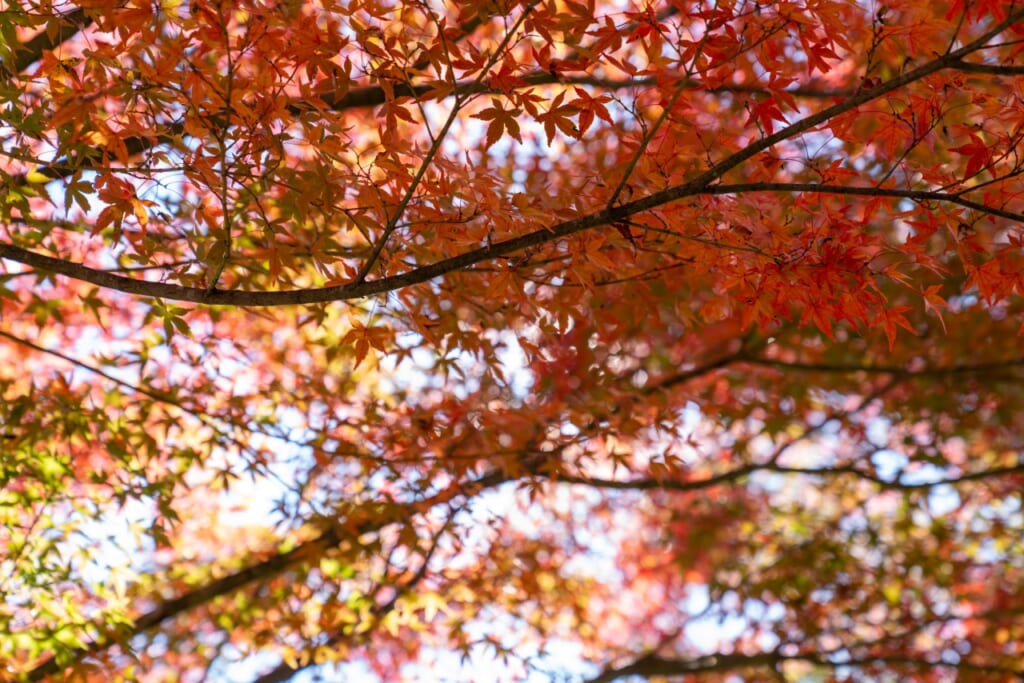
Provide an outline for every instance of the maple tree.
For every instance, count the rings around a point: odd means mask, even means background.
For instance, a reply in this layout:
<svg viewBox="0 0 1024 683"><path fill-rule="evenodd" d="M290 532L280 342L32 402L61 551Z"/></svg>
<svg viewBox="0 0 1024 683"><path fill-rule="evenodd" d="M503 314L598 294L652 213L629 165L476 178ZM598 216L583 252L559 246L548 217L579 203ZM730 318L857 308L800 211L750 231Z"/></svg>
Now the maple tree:
<svg viewBox="0 0 1024 683"><path fill-rule="evenodd" d="M5 680L230 680L281 681L326 662L360 663L385 680L549 675L604 682L627 676L689 680L1008 680L1024 678L1023 354L1024 222L1024 3L897 0L524 0L265 0L3 0L0 4L0 473L0 669Z"/></svg>

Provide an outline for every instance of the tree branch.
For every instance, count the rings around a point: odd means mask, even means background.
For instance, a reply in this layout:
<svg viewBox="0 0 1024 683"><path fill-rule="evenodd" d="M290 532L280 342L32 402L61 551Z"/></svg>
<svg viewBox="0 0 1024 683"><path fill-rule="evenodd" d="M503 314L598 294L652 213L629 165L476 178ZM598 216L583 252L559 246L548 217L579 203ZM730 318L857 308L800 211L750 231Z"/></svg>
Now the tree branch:
<svg viewBox="0 0 1024 683"><path fill-rule="evenodd" d="M757 356L746 356L741 359L749 364L801 372L889 374L904 378L980 374L1024 366L1024 356L1000 361L994 361L972 364L958 364L950 366L927 367L916 370L911 370L904 366L888 365L842 364L814 363L794 361L785 361Z"/></svg>
<svg viewBox="0 0 1024 683"><path fill-rule="evenodd" d="M516 89L555 84L588 86L610 91L651 86L657 83L655 78L610 79L584 75L563 75L540 71L521 76L524 84ZM340 112L377 106L387 103L387 92L380 86L365 86L349 90L339 99L325 93L323 99L329 110ZM170 123L162 127L162 132L146 137L133 136L123 139L129 158L154 148L179 142L185 128L178 123ZM76 171L97 168L89 159L80 159L75 162L59 161L41 167L35 171L55 180L66 178ZM823 88L807 85L784 91L793 96L811 99L832 99L849 96L854 90L849 89ZM500 94L505 91L493 89L487 82L466 81L458 84L443 97L460 97L476 94ZM437 92L437 85L415 85L400 82L392 87L396 100L407 98L420 99L428 94ZM728 93L771 94L771 90L753 85L738 84L709 88L706 92L716 94ZM287 110L290 115L299 116L311 110L309 103L297 101L288 105ZM14 189L29 184L25 175L16 175L10 184ZM699 87L699 82L688 82L685 87Z"/></svg>
<svg viewBox="0 0 1024 683"><path fill-rule="evenodd" d="M36 682L59 673L68 667L106 650L120 641L128 640L188 611L222 596L228 595L256 581L265 581L312 557L317 557L327 549L339 545L343 540L341 524L330 526L316 537L300 544L291 550L277 554L162 603L134 620L130 628L120 633L110 633L100 627L101 636L86 646L72 650L74 655L70 661L58 661L52 658L36 666L25 675L26 680ZM508 480L507 476L499 470L492 471L474 480L455 485L462 496L473 497ZM404 521L407 517L396 514L394 519L379 516L352 529L344 528L344 533L354 537L378 531L390 525ZM445 490L430 499L410 504L410 517L414 508L420 510L434 503L447 503L451 498L451 491Z"/></svg>
<svg viewBox="0 0 1024 683"><path fill-rule="evenodd" d="M370 253L360 268L354 279L354 284L359 284L363 282L380 256L390 237L397 228L402 216L434 159L466 100L460 94L454 102L450 113L438 134L434 138L409 186L405 192L380 235L372 246ZM472 83L471 87L481 86L488 71L504 56L505 51L520 27L536 6L540 0L533 0L525 6L513 25L507 32Z"/></svg>
<svg viewBox="0 0 1024 683"><path fill-rule="evenodd" d="M455 511L446 519L445 523L435 536L423 559L420 567L411 578L396 589L395 594L389 601L372 609L371 614L378 619L393 611L400 597L414 588L425 578L429 564L440 543L441 539L455 516ZM254 679L252 683L284 683L301 671L317 665L314 661L298 667L294 667L283 661L278 666ZM329 640L321 647L328 647L337 645L344 639L351 636L339 630L330 636Z"/></svg>
<svg viewBox="0 0 1024 683"><path fill-rule="evenodd" d="M921 190L903 190L891 188L840 186L810 183L769 183L746 183L714 186L706 188L702 194L717 195L725 195L764 192L811 193L881 197L903 198L918 201L932 201L954 203L980 212L1018 222L1024 222L1024 214L1008 211L963 198L960 193L951 193ZM961 192L968 192L973 188L966 188Z"/></svg>
<svg viewBox="0 0 1024 683"><path fill-rule="evenodd" d="M784 140L812 129L832 118L937 72L957 66L963 56L984 47L985 43L1014 23L1024 19L1024 10L1020 10L969 44L869 90L863 91L763 138L732 154L689 181L624 204L543 228L436 262L408 272L372 281L358 281L330 287L274 292L263 291L213 290L121 277L89 267L36 253L10 244L0 244L0 257L111 289L137 295L209 305L252 306L296 305L358 299L419 284L470 266L590 230L619 222L634 215L695 195L726 192L712 184L735 167ZM956 203L1017 220L1024 219L1020 215L995 209L951 195L936 194L923 197ZM782 184L789 192L805 186L808 191L821 190L819 185ZM850 194L867 191L860 188L849 188ZM756 184L769 189L777 184ZM733 192L747 185L732 185ZM879 189L874 192L899 192Z"/></svg>
<svg viewBox="0 0 1024 683"><path fill-rule="evenodd" d="M941 669L1003 675L1024 681L1024 669L1012 667L963 661L956 663L928 660L923 657L884 655L834 660L820 654L804 654L786 655L777 650L771 652L749 655L731 653L710 655L686 659L666 658L651 653L627 665L607 668L595 678L590 679L589 683L609 683L625 676L639 676L647 679L656 676L682 676L756 668L775 668L780 664L788 661L808 663L817 667L832 669L843 668L863 668L886 664L927 670Z"/></svg>
<svg viewBox="0 0 1024 683"><path fill-rule="evenodd" d="M731 482L760 472L825 477L853 476L873 483L886 490L908 491L929 489L945 485L954 486L962 483L1017 474L1024 474L1024 464L972 472L956 477L950 477L928 482L907 483L887 480L851 465L823 468L805 468L785 466L773 463L747 465L699 480L680 481L661 478L647 478L628 480L605 479L570 475L557 475L556 482L588 486L595 488L629 491L639 491L656 490L686 492L705 489Z"/></svg>
<svg viewBox="0 0 1024 683"><path fill-rule="evenodd" d="M41 59L45 51L51 50L70 39L92 23L91 17L87 16L84 10L80 8L56 17L61 26L51 39L50 31L44 30L39 33L22 45L15 47L15 55L13 65L13 71L7 73L19 73ZM74 30L68 32L64 31L64 26L71 26ZM0 64L0 70L4 66Z"/></svg>
<svg viewBox="0 0 1024 683"><path fill-rule="evenodd" d="M89 657L94 656L116 644L115 635L124 640L141 634L196 607L238 590L253 582L268 580L307 558L316 557L328 548L338 545L343 540L339 531L341 524L331 526L318 536L300 544L290 551L278 554L167 601L136 619L126 634L112 634L104 636L75 651L73 661L58 663L53 658L38 665L27 674L27 681L39 681ZM471 481L453 486L467 500L489 489L510 481L511 477L498 467ZM688 371L668 377L650 390L676 385L724 366L736 358L745 350L741 347L737 352ZM400 520L379 518L345 531L355 536L378 531ZM451 501L451 493L446 489L427 501L417 501L409 506L420 510L429 505ZM538 453L536 460L545 461L553 455L549 452ZM267 681L287 680L270 677ZM429 555L420 571L424 572ZM276 668L271 674L282 675ZM526 467L529 472L537 467Z"/></svg>
<svg viewBox="0 0 1024 683"><path fill-rule="evenodd" d="M985 64L973 62L961 61L956 68L960 72L1006 76L1015 76L1024 75L1024 66L1016 65L1007 65Z"/></svg>

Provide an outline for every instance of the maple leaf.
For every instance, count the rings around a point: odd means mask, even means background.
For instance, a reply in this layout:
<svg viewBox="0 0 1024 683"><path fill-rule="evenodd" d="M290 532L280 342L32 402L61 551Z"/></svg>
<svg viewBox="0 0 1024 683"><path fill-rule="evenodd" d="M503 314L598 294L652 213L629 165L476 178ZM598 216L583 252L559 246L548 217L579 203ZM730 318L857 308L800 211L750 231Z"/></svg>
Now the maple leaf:
<svg viewBox="0 0 1024 683"><path fill-rule="evenodd" d="M883 311L880 316L880 320L875 322L880 323L885 333L890 351L895 347L897 336L897 327L901 327L913 334L917 332L910 322L903 314L911 309L907 306L893 306Z"/></svg>
<svg viewBox="0 0 1024 683"><path fill-rule="evenodd" d="M489 83L491 88L505 93L511 93L528 84L517 72L519 67L515 62L510 59L504 59L498 71L489 75Z"/></svg>
<svg viewBox="0 0 1024 683"><path fill-rule="evenodd" d="M557 132L561 132L576 139L582 134L572 118L581 112L573 103L563 103L565 96L565 91L558 93L548 105L547 110L536 116L537 121L543 124L547 138L548 145L552 142Z"/></svg>
<svg viewBox="0 0 1024 683"><path fill-rule="evenodd" d="M500 101L492 98L492 106L474 114L473 117L489 122L486 134L486 148L490 147L500 140L506 132L514 138L517 142L522 143L519 124L516 118L522 111L515 109L504 109Z"/></svg>
<svg viewBox="0 0 1024 683"><path fill-rule="evenodd" d="M578 126L580 135L586 132L592 124L596 117L610 124L614 123L609 113L606 105L613 100L608 96L593 97L585 90L575 86L574 91L577 97L567 105L578 111Z"/></svg>
<svg viewBox="0 0 1024 683"><path fill-rule="evenodd" d="M992 148L982 140L980 136L972 132L970 135L970 142L964 145L958 147L950 148L951 151L957 152L968 157L964 178L967 179L972 177L985 168L991 163L992 153Z"/></svg>
<svg viewBox="0 0 1024 683"><path fill-rule="evenodd" d="M933 312L938 317L944 332L947 332L945 321L942 316L942 311L949 308L948 302L938 293L941 289L941 285L930 285L922 289L922 294L926 310Z"/></svg>
<svg viewBox="0 0 1024 683"><path fill-rule="evenodd" d="M749 106L749 117L748 122L757 122L770 135L774 133L775 129L775 121L788 122L778 105L774 97L767 97Z"/></svg>

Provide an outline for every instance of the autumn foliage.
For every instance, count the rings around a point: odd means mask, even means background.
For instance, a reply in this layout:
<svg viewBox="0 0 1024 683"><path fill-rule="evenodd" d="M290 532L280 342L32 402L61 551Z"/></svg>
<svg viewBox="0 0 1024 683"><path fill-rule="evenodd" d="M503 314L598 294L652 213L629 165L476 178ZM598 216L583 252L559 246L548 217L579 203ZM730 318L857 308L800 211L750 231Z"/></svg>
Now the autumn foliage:
<svg viewBox="0 0 1024 683"><path fill-rule="evenodd" d="M690 681L1004 681L1024 678L1024 183L1024 3L992 0L317 0L0 0L0 680L283 681L305 668L342 680L610 680L629 675Z"/></svg>

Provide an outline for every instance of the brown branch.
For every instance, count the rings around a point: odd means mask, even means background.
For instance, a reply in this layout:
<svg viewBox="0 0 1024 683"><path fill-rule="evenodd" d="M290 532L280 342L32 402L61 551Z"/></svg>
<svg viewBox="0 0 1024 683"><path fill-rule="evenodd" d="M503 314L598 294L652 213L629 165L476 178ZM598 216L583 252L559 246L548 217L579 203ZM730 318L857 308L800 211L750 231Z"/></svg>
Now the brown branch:
<svg viewBox="0 0 1024 683"><path fill-rule="evenodd" d="M686 659L666 658L650 653L624 666L607 668L595 678L590 679L589 683L609 683L625 676L636 676L647 678L658 676L682 676L756 668L775 668L786 661L801 662L824 668L863 668L885 664L929 670L944 669L955 671L968 671L1009 676L1024 681L1024 669L965 661L954 663L939 661L930 661L922 657L895 655L883 655L858 658L829 659L827 655L813 653L789 655L776 651L747 655L734 653L709 655Z"/></svg>
<svg viewBox="0 0 1024 683"><path fill-rule="evenodd" d="M963 198L960 193L951 193L921 190L905 190L890 188L839 186L811 183L766 183L746 183L712 186L705 189L701 194L724 195L765 192L810 193L880 197L902 198L918 201L932 201L952 203L991 215L1018 222L1024 222L1024 214L1008 211ZM965 188L961 193L970 192L974 188Z"/></svg>
<svg viewBox="0 0 1024 683"><path fill-rule="evenodd" d="M564 474L555 475L555 480L562 483L587 486L595 488L625 491L638 491L661 490L680 492L687 492L706 489L738 480L758 471L765 471L771 468L765 465L746 465L726 472L697 480L684 481L649 478L627 480L607 479Z"/></svg>
<svg viewBox="0 0 1024 683"><path fill-rule="evenodd" d="M519 88L558 84L590 86L608 91L652 86L658 82L655 78L612 79L583 75L571 76L539 71L521 76L525 84ZM326 93L322 98L329 109L338 112L379 106L387 102L386 90L380 86L365 86L347 91L345 95L337 99ZM133 136L123 139L129 156L133 157L163 144L171 144L178 140L184 131L181 123L170 123L163 127L162 132L149 137ZM59 161L40 168L36 171L54 180L66 178L78 170L91 170L98 167L87 158L75 162ZM793 96L814 99L830 99L849 96L854 90L848 89L820 88L809 85L784 91ZM493 89L487 82L461 82L449 91L443 93L443 97L458 97L476 94L500 94L505 91ZM399 82L392 87L396 99L411 98L418 100L429 94L438 94L437 85L414 85ZM739 84L709 88L706 92L714 94L730 93L771 94L770 90L754 85ZM308 103L297 101L288 105L287 110L291 116L300 116L314 108ZM29 184L24 175L15 176L11 184L15 188ZM690 82L685 87L701 87L699 82Z"/></svg>
<svg viewBox="0 0 1024 683"><path fill-rule="evenodd" d="M50 349L0 329L0 338L4 338L38 352L52 356L105 379L123 388L147 397L153 400L176 408L201 420L207 420L207 416L184 405L176 396L140 386L116 377L97 367L56 350Z"/></svg>
<svg viewBox="0 0 1024 683"><path fill-rule="evenodd" d="M1016 65L1008 65L986 64L973 62L961 61L958 65L954 67L956 70L968 73L1005 76L1017 76L1024 75L1024 66Z"/></svg>
<svg viewBox="0 0 1024 683"><path fill-rule="evenodd" d="M370 614L378 620L393 610L401 596L416 587L426 576L429 564L443 537L454 518L457 511L453 511L435 536L417 572L395 590L395 595L383 605L379 605L370 610ZM312 661L305 665L294 667L285 662L281 662L278 666L254 679L252 683L283 683L302 670L319 665ZM320 647L328 647L336 645L351 635L339 630L330 636L327 641Z"/></svg>
<svg viewBox="0 0 1024 683"><path fill-rule="evenodd" d="M544 70L521 76L524 83L520 88L557 84L590 86L608 91L651 86L657 83L655 78L611 79L584 75L572 76L553 74ZM350 90L337 100L328 93L322 98L329 109L338 112L379 106L387 102L386 90L380 86L367 86ZM130 158L163 144L172 144L180 138L184 130L180 123L166 124L160 133L147 137L134 136L123 139ZM58 161L40 168L36 171L54 180L66 178L79 170L90 170L98 168L89 157L74 162ZM792 96L814 99L830 99L849 96L853 89L820 88L809 85L786 90ZM475 94L500 94L505 91L493 89L487 82L464 82L447 92L442 97L462 97ZM418 100L431 93L437 94L437 85L415 85L400 83L392 87L396 99L411 98ZM771 90L754 85L739 85L714 86L705 92L715 94L728 93L771 94ZM290 115L299 116L310 111L312 106L304 102L294 102L286 107ZM25 186L28 182L25 174L13 177L11 185L16 188ZM688 82L685 87L700 87L700 82Z"/></svg>
<svg viewBox="0 0 1024 683"><path fill-rule="evenodd" d="M170 145L180 138L184 130L183 125L176 123L166 125L162 133L144 137L136 136L128 137L123 140L129 157L134 157L164 144ZM71 159L62 159L38 168L36 172L41 174L52 180L62 180L80 171L89 170L97 170L101 167L95 153ZM13 176L9 183L10 187L15 189L26 186L29 182L25 174ZM122 169L126 170L137 171L140 169Z"/></svg>
<svg viewBox="0 0 1024 683"><path fill-rule="evenodd" d="M771 457L764 463L744 465L725 472L695 480L676 480L649 477L629 480L607 479L564 474L556 474L553 479L561 483L588 486L595 488L628 491L662 490L666 491L689 492L706 489L734 482L760 472L825 477L853 476L870 482L885 490L908 491L925 490L944 485L955 486L963 483L1024 473L1024 462L1017 465L976 471L928 482L906 483L896 480L888 480L852 465L817 468L805 468L780 465L778 461L783 453L795 444L808 438L820 430L830 421L851 416L862 410L893 387L901 377L894 377L893 381L886 383L863 398L856 407L824 419L816 426L809 429L778 447ZM706 372L738 359L749 360L734 356L704 367L701 371ZM978 365L971 368L955 368L946 370L956 373L971 371L977 371Z"/></svg>
<svg viewBox="0 0 1024 683"><path fill-rule="evenodd" d="M798 435L780 444L764 463L752 463L701 479L684 481L650 477L641 479L626 480L606 479L556 473L554 479L560 482L616 490L660 490L686 492L705 489L733 482L759 472L799 473L804 474L855 474L872 477L854 468L823 468L819 470L801 469L779 465L778 462L783 454L797 444L808 439L823 429L829 422L839 419L847 419L856 414L886 393L898 383L898 379L893 378L862 397L854 407L839 411L822 419L817 425L811 426ZM724 360L728 362L742 359L743 348ZM715 368L717 364L712 363L705 372ZM887 483L879 479L878 483Z"/></svg>
<svg viewBox="0 0 1024 683"><path fill-rule="evenodd" d="M752 349L746 348L742 342L740 347L734 352L687 370L662 377L653 383L643 387L640 391L644 395L671 388L687 382L699 376L706 375L712 371L726 367L732 363L746 359L746 355Z"/></svg>
<svg viewBox="0 0 1024 683"><path fill-rule="evenodd" d="M134 620L129 633L119 635L126 639L139 635L156 626L191 609L239 589L252 582L277 575L302 559L317 554L324 549L340 544L341 539L337 530L332 528L312 540L304 542L288 552L277 554L261 562L249 566L244 569L211 582L201 587L165 602ZM102 635L87 646L74 650L74 660L60 663L52 658L30 670L25 678L29 681L42 681L47 677L63 672L65 668L103 651L115 644L114 635Z"/></svg>
<svg viewBox="0 0 1024 683"><path fill-rule="evenodd" d="M66 14L55 16L61 27L51 36L49 30L43 30L25 43L15 48L15 56L13 64L13 73L19 73L41 59L45 51L53 49L71 38L90 25L93 21L91 17L87 16L83 9L77 9ZM71 26L74 30L67 32L63 29L67 26Z"/></svg>
<svg viewBox="0 0 1024 683"><path fill-rule="evenodd" d="M436 155L439 151L450 129L466 101L460 94L455 100L450 113L441 129L432 141L409 185L390 218L371 248L370 252L354 278L354 284L362 283L378 260L390 237L397 228L404 212L415 194ZM486 75L490 70L504 55L507 48L523 23L541 0L531 0L523 9L513 25L509 29L472 83L473 87L483 84Z"/></svg>
<svg viewBox="0 0 1024 683"><path fill-rule="evenodd" d="M709 673L747 668L757 668L774 667L781 661L782 655L776 652L769 652L756 655L728 654L721 654L698 657L691 659L674 659L664 658L652 653L644 656L627 665L607 668L597 677L590 679L588 683L609 683L623 677L634 676L649 678L656 676L664 676Z"/></svg>
<svg viewBox="0 0 1024 683"><path fill-rule="evenodd" d="M332 525L317 537L302 543L290 551L273 556L165 602L141 616L134 622L127 634L119 634L122 640L129 639L216 598L226 595L256 581L264 581L280 574L304 559L319 556L326 549L337 545L343 540L340 534L341 525ZM116 643L113 634L102 636L85 647L77 649L73 661L59 664L52 658L36 667L27 674L28 681L40 681L61 671L65 668L108 649ZM469 499L487 490L512 480L511 476L500 468L495 468L478 478L455 486L464 498ZM719 359L685 372L670 376L650 389L651 391L667 386L673 386L724 366L739 356L745 350L742 346L735 354ZM345 531L355 536L378 531L402 519L396 514L394 519L376 519ZM546 461L553 455L549 451L524 455L524 462L531 464L525 469L524 476L537 469L537 463ZM451 498L451 491L442 491L429 500L447 503ZM430 501L418 501L409 506L421 510L430 505ZM429 554L419 572L425 572ZM268 678L266 683L286 679Z"/></svg>
<svg viewBox="0 0 1024 683"><path fill-rule="evenodd" d="M742 360L750 364L800 372L888 374L904 378L980 374L1024 366L1024 356L1000 361L991 361L982 363L927 367L916 370L911 370L904 366L890 365L841 364L816 363L793 361L786 361L756 356L745 356Z"/></svg>
<svg viewBox="0 0 1024 683"><path fill-rule="evenodd" d="M137 295L209 305L254 306L298 305L358 299L419 284L470 266L600 227L618 223L632 216L688 197L722 190L711 185L729 171L782 141L810 130L837 116L930 75L956 66L962 57L984 47L986 42L1013 24L1024 19L1024 10L1020 10L969 44L869 90L863 91L763 138L732 154L689 181L624 204L560 223L439 261L402 274L379 279L329 287L275 292L264 291L214 290L120 277L89 267L36 253L10 244L0 244L0 257L111 289ZM957 198L956 202L1000 215L999 210ZM792 185L790 191L803 185Z"/></svg>
<svg viewBox="0 0 1024 683"><path fill-rule="evenodd" d="M957 477L951 477L929 482L907 483L887 480L851 465L825 468L805 468L785 466L773 463L747 465L699 480L680 481L661 478L647 478L628 480L605 479L570 475L556 475L555 480L562 483L589 486L595 488L628 491L642 491L657 490L683 492L702 490L729 483L760 472L823 477L853 476L870 482L885 490L907 491L924 490L944 485L953 486L963 483L1024 473L1024 464L970 472Z"/></svg>
<svg viewBox="0 0 1024 683"><path fill-rule="evenodd" d="M408 518L396 513L393 518L379 518L366 521L352 529L333 524L316 537L298 545L290 551L279 553L164 602L157 607L136 618L126 632L108 633L100 629L102 635L86 646L72 650L74 654L72 661L59 662L54 657L36 666L25 675L25 680L37 682L63 671L68 667L106 650L120 641L126 641L186 612L243 588L253 582L269 580L304 560L321 555L327 549L338 545L343 541L342 531L354 537L379 531L392 524L403 521ZM499 470L492 471L478 478L456 486L463 496L472 497L507 481L507 476ZM410 508L421 510L433 502L449 502L452 493L446 490L427 500L410 504Z"/></svg>

